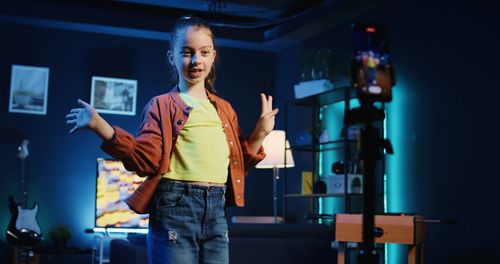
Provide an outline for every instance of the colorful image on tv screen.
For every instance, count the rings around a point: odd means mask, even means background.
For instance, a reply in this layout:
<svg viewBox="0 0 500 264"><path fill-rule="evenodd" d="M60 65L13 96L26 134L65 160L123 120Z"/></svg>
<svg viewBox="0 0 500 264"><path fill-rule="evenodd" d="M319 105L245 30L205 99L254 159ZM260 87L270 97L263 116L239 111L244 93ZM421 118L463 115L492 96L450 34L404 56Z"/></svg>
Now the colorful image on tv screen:
<svg viewBox="0 0 500 264"><path fill-rule="evenodd" d="M96 227L137 228L147 228L149 215L145 214L141 215L131 211L125 201L145 179L132 172L126 170L121 162L116 160L98 158L97 163L98 163L97 174L96 207L96 214L95 223Z"/></svg>

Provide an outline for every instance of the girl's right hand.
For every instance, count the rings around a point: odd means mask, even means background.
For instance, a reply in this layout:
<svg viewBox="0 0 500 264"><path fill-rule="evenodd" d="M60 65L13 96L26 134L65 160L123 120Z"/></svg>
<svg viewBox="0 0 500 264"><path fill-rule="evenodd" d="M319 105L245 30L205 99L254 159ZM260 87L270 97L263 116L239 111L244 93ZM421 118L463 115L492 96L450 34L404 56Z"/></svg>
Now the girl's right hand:
<svg viewBox="0 0 500 264"><path fill-rule="evenodd" d="M71 109L69 114L66 115L66 124L75 126L68 132L72 133L83 128L87 128L92 130L96 129L97 120L99 116L95 110L91 105L87 103L82 100L78 99L78 104L83 108L75 108Z"/></svg>

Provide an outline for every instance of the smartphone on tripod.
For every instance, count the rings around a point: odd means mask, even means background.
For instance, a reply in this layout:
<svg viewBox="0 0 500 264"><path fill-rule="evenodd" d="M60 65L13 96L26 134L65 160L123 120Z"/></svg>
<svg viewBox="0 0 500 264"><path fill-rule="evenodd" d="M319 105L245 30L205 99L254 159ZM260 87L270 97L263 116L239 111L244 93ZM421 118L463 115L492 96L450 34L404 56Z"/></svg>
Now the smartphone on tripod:
<svg viewBox="0 0 500 264"><path fill-rule="evenodd" d="M392 88L395 84L394 74L389 49L386 30L380 26L356 22L352 24L354 45L351 67L351 84L357 91L358 96L362 101L377 102L388 102L392 100Z"/></svg>

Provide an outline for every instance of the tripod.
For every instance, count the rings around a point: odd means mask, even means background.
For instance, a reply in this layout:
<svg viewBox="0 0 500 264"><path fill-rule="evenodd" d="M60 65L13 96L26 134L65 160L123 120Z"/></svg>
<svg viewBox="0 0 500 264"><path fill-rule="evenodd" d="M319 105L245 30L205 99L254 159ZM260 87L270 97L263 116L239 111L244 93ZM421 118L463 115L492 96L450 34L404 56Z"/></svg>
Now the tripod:
<svg viewBox="0 0 500 264"><path fill-rule="evenodd" d="M346 117L347 124L364 124L364 128L361 133L361 147L359 157L363 165L363 180L364 184L363 191L363 240L362 247L358 255L358 263L363 264L376 264L378 261L378 255L374 247L375 236L381 236L380 232L376 232L374 223L375 213L375 202L376 186L375 182L376 172L376 162L383 157L382 149L385 149L387 153L392 154L393 152L392 146L389 140L380 138L378 129L373 126L374 121L384 120L385 116L384 111L375 107L372 101L365 100L361 100L361 107L351 110Z"/></svg>

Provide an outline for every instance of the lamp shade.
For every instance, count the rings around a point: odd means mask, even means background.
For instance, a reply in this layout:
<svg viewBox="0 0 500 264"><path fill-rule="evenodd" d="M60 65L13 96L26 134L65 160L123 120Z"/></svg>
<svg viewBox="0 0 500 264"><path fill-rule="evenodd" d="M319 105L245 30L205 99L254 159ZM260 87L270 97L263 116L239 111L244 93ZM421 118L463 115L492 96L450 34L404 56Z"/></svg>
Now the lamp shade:
<svg viewBox="0 0 500 264"><path fill-rule="evenodd" d="M285 146L285 140L286 136L285 131L281 130L273 130L270 134L266 136L265 140L263 141L263 145L266 156L263 160L256 165L256 168L275 168L273 167L282 168L288 167L286 168L294 167L294 162L288 139ZM285 162L285 150L286 152L286 165Z"/></svg>

